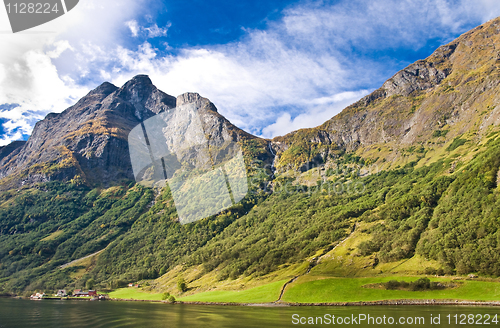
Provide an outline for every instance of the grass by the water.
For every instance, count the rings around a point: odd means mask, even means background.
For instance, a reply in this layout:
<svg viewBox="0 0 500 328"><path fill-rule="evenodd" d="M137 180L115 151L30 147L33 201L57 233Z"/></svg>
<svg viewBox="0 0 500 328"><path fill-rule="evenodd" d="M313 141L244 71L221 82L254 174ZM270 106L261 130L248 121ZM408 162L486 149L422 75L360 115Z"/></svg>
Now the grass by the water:
<svg viewBox="0 0 500 328"><path fill-rule="evenodd" d="M200 293L180 298L181 301L188 301L195 302L193 301L206 302L225 302L248 303L266 303L276 301L279 297L282 286L286 283L286 280L279 281L245 290L237 291L212 291Z"/></svg>
<svg viewBox="0 0 500 328"><path fill-rule="evenodd" d="M247 303L264 303L276 301L279 297L280 291L286 280L280 281L245 290L237 291L213 291L200 293L183 297L176 297L176 300L190 302L224 302ZM120 288L108 294L110 298L141 300L162 300L163 294L161 293L151 293L145 292L137 288Z"/></svg>
<svg viewBox="0 0 500 328"><path fill-rule="evenodd" d="M405 299L465 300L472 301L500 301L500 282L492 281L466 280L453 280L449 277L430 277L430 281L453 282L457 287L440 290L412 291L406 290L390 290L362 287L367 285L383 283L392 280L411 282L418 279L422 276L388 276L386 277L351 278L330 278L311 280L312 277L301 277L295 282L288 286L281 301L296 303L324 303L347 302L374 301ZM234 291L220 290L199 293L186 296L174 295L178 301L192 302L235 303L269 303L278 300L281 289L287 280L283 280L245 290ZM137 288L121 288L109 293L110 298L142 300L162 300L163 293L149 293Z"/></svg>
<svg viewBox="0 0 500 328"><path fill-rule="evenodd" d="M305 279L298 279L295 283L290 285L283 296L283 301L289 302L306 303L372 301L404 299L446 299L480 301L500 301L500 283L492 281L459 280L454 282L458 287L441 290L412 291L402 290L388 290L362 287L365 285L386 282L390 280L407 281L415 281L420 277L396 276L389 277L351 278L331 278L308 281ZM430 278L431 281L436 281L449 282L451 278Z"/></svg>
<svg viewBox="0 0 500 328"><path fill-rule="evenodd" d="M137 288L120 288L108 294L110 298L124 299L143 300L162 300L163 293L157 293L156 294L144 292Z"/></svg>

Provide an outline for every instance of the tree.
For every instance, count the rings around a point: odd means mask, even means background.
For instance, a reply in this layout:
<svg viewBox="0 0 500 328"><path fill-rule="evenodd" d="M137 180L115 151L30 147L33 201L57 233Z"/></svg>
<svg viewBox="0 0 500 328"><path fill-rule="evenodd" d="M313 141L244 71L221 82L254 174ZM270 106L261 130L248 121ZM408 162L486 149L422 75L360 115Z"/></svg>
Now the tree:
<svg viewBox="0 0 500 328"><path fill-rule="evenodd" d="M179 290L179 291L183 292L187 291L187 285L184 279L184 278L180 277L177 283L177 286Z"/></svg>
<svg viewBox="0 0 500 328"><path fill-rule="evenodd" d="M90 279L86 281L86 289L92 290L95 284L95 283L94 279Z"/></svg>

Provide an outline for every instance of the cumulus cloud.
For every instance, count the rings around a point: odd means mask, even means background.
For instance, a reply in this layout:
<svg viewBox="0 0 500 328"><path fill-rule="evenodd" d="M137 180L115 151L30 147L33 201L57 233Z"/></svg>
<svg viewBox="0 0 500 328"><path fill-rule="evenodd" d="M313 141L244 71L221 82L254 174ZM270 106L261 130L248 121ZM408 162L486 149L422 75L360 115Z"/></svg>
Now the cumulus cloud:
<svg viewBox="0 0 500 328"><path fill-rule="evenodd" d="M81 10L74 10L52 24L44 26L45 31L57 31L40 35L26 34L20 39L13 40L11 35L0 35L0 42L7 45L0 54L0 103L18 103L19 107L0 113L0 118L8 118L11 122L3 127L12 132L2 143L16 137L20 126L22 131L29 132L33 123L25 117L38 117L50 111L61 111L94 86L106 79L120 86L135 74L149 74L156 85L164 91L175 96L185 92L198 92L213 101L222 113L237 125L253 133L267 137L281 135L299 128L316 126L335 115L345 107L379 86L407 62L396 54L416 52L433 39L443 43L472 27L500 14L500 6L496 0L428 0L421 2L406 0L343 0L330 3L325 1L304 1L287 8L279 20L268 24L266 30L246 29L244 37L233 43L175 50L175 54L164 55L167 45L162 50L149 39L166 36L170 25L159 27L150 16L145 26L138 23L144 15L142 1L124 0L119 2L88 0L79 4ZM135 41L134 46L124 40L131 36ZM90 17L95 24L84 24Z"/></svg>
<svg viewBox="0 0 500 328"><path fill-rule="evenodd" d="M124 23L129 29L133 37L143 36L149 39L150 38L163 37L167 36L167 32L171 25L169 22L165 27L161 28L156 24L152 24L150 27L146 27L140 26L136 20L131 20Z"/></svg>
<svg viewBox="0 0 500 328"><path fill-rule="evenodd" d="M130 20L125 23L128 28L129 28L131 33L133 37L138 37L139 33L139 26L137 21L135 20Z"/></svg>
<svg viewBox="0 0 500 328"><path fill-rule="evenodd" d="M119 3L112 1L87 0L79 4L77 8L56 20L24 32L13 34L7 32L10 28L5 11L0 10L0 32L0 43L3 47L0 51L0 104L13 104L17 106L6 106L0 113L4 133L0 138L0 146L30 134L35 122L50 112L60 112L74 103L89 91L89 86L80 81L87 68L77 62L78 57L93 54L96 49L89 50L85 48L90 40L98 45L113 44L112 39L119 35L123 18L135 16L142 1L124 0ZM113 11L117 15L109 15Z"/></svg>

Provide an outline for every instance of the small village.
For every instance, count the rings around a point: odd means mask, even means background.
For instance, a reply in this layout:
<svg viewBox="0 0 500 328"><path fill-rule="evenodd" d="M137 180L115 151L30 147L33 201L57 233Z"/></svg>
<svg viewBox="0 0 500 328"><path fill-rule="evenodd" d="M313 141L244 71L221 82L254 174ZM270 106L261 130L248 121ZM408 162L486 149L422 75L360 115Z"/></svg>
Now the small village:
<svg viewBox="0 0 500 328"><path fill-rule="evenodd" d="M87 300L94 301L98 300L100 301L108 299L107 295L103 294L98 294L96 290L90 290L84 291L80 289L75 289L73 292L67 293L66 290L58 290L57 293L52 295L47 294L43 293L45 292L32 294L30 297L31 300L51 300L49 299L56 300Z"/></svg>

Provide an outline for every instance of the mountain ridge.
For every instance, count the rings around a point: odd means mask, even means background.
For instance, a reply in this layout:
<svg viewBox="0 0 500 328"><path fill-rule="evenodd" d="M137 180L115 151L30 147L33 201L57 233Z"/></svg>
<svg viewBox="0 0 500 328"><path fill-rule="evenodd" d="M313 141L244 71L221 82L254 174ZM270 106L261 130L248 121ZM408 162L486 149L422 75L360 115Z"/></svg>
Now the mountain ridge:
<svg viewBox="0 0 500 328"><path fill-rule="evenodd" d="M273 145L277 150L278 157L288 155L287 150L295 144L300 149L295 149L294 153L301 152L311 159L317 158L312 163L325 163L330 153L326 144L332 147L333 153L340 148L347 151L351 151L365 158L377 156L390 162L401 153L402 148L417 145L429 148L426 141L431 141L436 130L449 130L444 139L448 142L472 129L479 117L474 111L484 108L489 112L480 123L478 132L482 135L486 132L486 127L492 124L496 125L500 123L500 110L496 104L498 100L499 54L495 46L500 40L500 19L496 18L462 35L448 44L440 47L427 58L411 64L386 81L381 87L357 102L347 107L340 113L316 128L299 130L273 139ZM379 156L369 149L372 144L397 150L386 157ZM278 160L275 165L279 168L292 166L296 168L307 164L307 159L299 163L287 160L282 163ZM315 144L322 143L316 150L310 151L303 145L304 141ZM483 46L484 40L488 40L488 46ZM492 98L486 100L485 94ZM484 72L484 78L478 77Z"/></svg>
<svg viewBox="0 0 500 328"><path fill-rule="evenodd" d="M24 143L16 142L3 148L0 160L0 187L4 190L24 185L55 180L68 181L76 177L92 185L116 183L123 179L133 180L133 176L130 162L127 139L128 132L139 123L157 114L188 102L198 101L203 104L201 109L215 119L212 129L236 132L235 138L257 139L257 138L237 128L217 112L217 108L207 99L195 93L185 93L176 98L157 89L147 75L138 75L119 88L108 82L105 82L90 92L75 104L59 114L53 113L47 115L44 120L37 122L30 138Z"/></svg>
<svg viewBox="0 0 500 328"><path fill-rule="evenodd" d="M30 166L50 163L48 172L30 172L25 180L33 183L55 179L67 180L73 176L80 175L86 180L87 173L96 167L102 171L99 177L90 182L103 181L107 184L122 179L131 179L130 166L126 157L111 153L103 155L111 159L103 164L101 158L108 142L113 142L123 155L128 152L127 147L122 141L132 126L169 108L174 108L185 103L203 99L211 104L205 109L212 110L221 122L228 122L231 130L247 139L258 140L261 144L268 142L271 148L265 155L261 152L261 159L269 160L274 157L274 165L280 173L290 169L300 170L333 161L344 152L354 152L367 159L374 153L368 149L370 145L381 144L388 145L397 151L387 155L386 161L392 161L400 155L402 146L419 145L430 139L435 131L448 130L444 138L449 141L472 128L466 124L460 131L449 127L465 120L477 119L470 111L463 113L456 108L458 102L465 99L443 99L441 92L452 96L462 88L464 83L453 78L455 73L467 69L472 70L497 68L499 55L487 57L480 42L481 38L499 38L499 19L495 19L468 32L446 45L441 46L427 58L416 62L396 73L378 89L351 105L335 116L318 127L301 129L272 139L262 139L241 130L233 125L217 112L217 108L207 99L195 93L186 93L175 98L157 89L147 75L138 75L119 88L108 82L103 83L61 114L48 114L46 118L36 124L32 135L23 147L0 159L0 178L5 178L27 170ZM39 131L48 129L66 116L82 116L81 111L90 111L84 120L90 121L68 129L72 124L64 120L68 132L88 133L102 128L104 135L110 135L113 141L106 141L102 135L96 140L77 140L76 143L89 143L83 150L73 143L56 131L51 135L40 135ZM487 92L495 89L496 85L487 80L481 87ZM49 168L62 162L63 173L59 175ZM96 152L97 156L86 162L82 153ZM61 147L59 153L42 146L47 143ZM481 56L475 62L465 59L475 52L479 52ZM24 182L8 181L2 189L7 189ZM487 116L499 123L497 110L494 106L495 112ZM126 167L117 170L117 155ZM471 76L465 83L475 82ZM438 89L444 82L446 90ZM92 117L92 112L96 112L98 117ZM57 142L50 142L54 135ZM76 157L67 156L68 151ZM119 111L122 117L113 113ZM104 105L104 113L99 109Z"/></svg>
<svg viewBox="0 0 500 328"><path fill-rule="evenodd" d="M374 284L394 279L394 273L406 276L439 275L448 280L480 274L495 283L500 275L500 54L496 46L500 41L500 17L463 35L425 59L417 62L397 73L380 88L318 127L300 130L269 140L255 137L237 128L217 112L214 104L197 94L188 93L175 98L156 90L147 76L139 76L120 88L104 83L64 114L52 114L39 124L31 140L0 149L4 191L0 193L0 292L26 293L39 289L52 290L90 286L114 289L133 281L142 284L145 292L169 293L184 296L204 292L247 289L252 286L290 281L283 295L285 301L290 290L318 280L334 285L337 278L371 277ZM129 129L164 109L195 101L209 142L235 141L241 145L248 171L249 193L240 203L207 218L184 225L179 224L174 199L169 189L147 188L132 181L122 164L127 161L126 139ZM60 266L99 251L98 255L68 267ZM176 287L179 280L187 282L189 290L180 290ZM80 120L68 120L72 110L78 111ZM331 293L321 301L335 301L335 294ZM22 159L36 165L23 169ZM123 167L109 165L114 160Z"/></svg>

